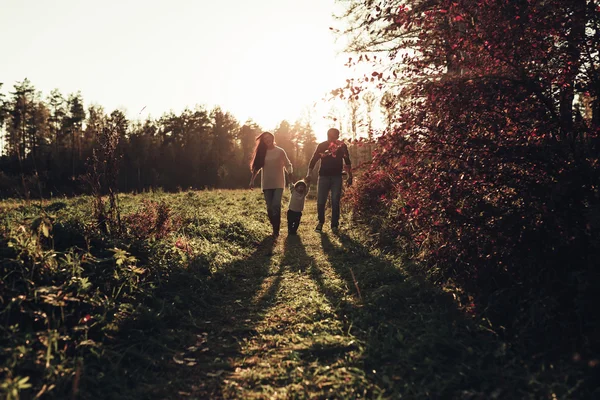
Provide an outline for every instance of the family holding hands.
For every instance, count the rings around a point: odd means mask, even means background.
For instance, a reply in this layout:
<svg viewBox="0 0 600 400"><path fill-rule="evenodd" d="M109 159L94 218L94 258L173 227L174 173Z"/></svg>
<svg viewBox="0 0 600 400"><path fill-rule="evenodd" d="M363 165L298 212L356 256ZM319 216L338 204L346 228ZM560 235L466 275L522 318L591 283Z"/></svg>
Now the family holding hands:
<svg viewBox="0 0 600 400"><path fill-rule="evenodd" d="M347 147L339 138L340 133L338 129L332 128L327 131L327 141L320 143L317 147L310 161L307 174L304 180L292 181L293 167L286 153L282 148L275 145L275 139L273 134L269 132L264 132L258 137L250 166L252 174L249 187L253 189L256 176L262 170L261 181L261 188L263 192L267 208L267 214L273 229L273 236L279 236L281 220L281 202L287 176L291 192L287 215L288 227L288 234L296 234L299 226L306 197L309 191L312 171L317 161L321 160L318 176L317 187L317 201L318 223L315 230L321 233L325 220L325 208L328 196L331 191L331 205L332 209L331 228L334 233L338 232L340 212L340 202L342 190L342 172L344 168L348 175L347 184L352 185L352 177L351 164Z"/></svg>

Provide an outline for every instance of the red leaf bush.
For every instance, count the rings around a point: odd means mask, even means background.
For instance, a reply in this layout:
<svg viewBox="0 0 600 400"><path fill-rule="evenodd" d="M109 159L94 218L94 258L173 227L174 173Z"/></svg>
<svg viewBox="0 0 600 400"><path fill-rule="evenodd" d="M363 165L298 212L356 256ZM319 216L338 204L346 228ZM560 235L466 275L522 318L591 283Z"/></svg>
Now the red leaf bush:
<svg viewBox="0 0 600 400"><path fill-rule="evenodd" d="M439 283L453 282L475 298L474 309L508 331L536 338L539 347L547 345L537 337L551 330L555 338L597 348L600 321L593 311L599 299L600 213L600 71L594 69L598 64L598 37L586 36L585 26L600 25L598 11L579 9L576 2L439 1L415 4L411 10L405 8L376 11L389 23L385 36L396 45L392 57L404 48L412 48L394 68L405 76L394 125L380 140L372 163L347 194L357 217L368 221L380 235L413 252L426 268L430 277ZM417 38L407 34L409 26L419 26Z"/></svg>
<svg viewBox="0 0 600 400"><path fill-rule="evenodd" d="M140 209L124 217L123 221L129 234L138 239L144 240L151 239L162 239L178 228L179 220L173 216L170 207L163 201L159 202L151 200L143 200Z"/></svg>

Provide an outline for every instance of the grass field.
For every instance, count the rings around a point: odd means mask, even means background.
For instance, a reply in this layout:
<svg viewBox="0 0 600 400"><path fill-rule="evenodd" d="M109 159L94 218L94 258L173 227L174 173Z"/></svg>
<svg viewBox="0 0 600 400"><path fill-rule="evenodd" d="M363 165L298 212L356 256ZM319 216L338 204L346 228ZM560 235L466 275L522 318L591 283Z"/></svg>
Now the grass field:
<svg viewBox="0 0 600 400"><path fill-rule="evenodd" d="M587 398L595 388L588 375L589 367L570 354L552 361L530 354L521 345L504 341L498 329L464 311L450 291L443 291L420 278L401 255L372 246L364 229L343 216L341 233L316 233L315 198L308 199L298 236L287 236L285 229L276 241L271 237L261 192L242 190L120 195L121 211L127 230L118 234L102 232L93 223L91 197L46 201L42 204L7 201L0 203L0 309L0 389L4 398L171 399L405 398L410 399L556 399ZM161 202L169 217L161 232L145 229L145 218L152 219L151 209Z"/></svg>

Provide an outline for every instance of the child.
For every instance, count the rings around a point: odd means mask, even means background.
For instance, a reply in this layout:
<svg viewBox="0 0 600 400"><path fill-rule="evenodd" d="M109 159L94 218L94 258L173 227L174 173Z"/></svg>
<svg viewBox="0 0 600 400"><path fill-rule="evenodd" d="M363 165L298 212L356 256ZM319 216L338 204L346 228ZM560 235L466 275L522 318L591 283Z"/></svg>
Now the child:
<svg viewBox="0 0 600 400"><path fill-rule="evenodd" d="M309 189L307 185L303 180L299 180L294 184L290 184L291 195L289 203L287 215L288 225L288 234L296 235L300 222L306 196L308 193Z"/></svg>

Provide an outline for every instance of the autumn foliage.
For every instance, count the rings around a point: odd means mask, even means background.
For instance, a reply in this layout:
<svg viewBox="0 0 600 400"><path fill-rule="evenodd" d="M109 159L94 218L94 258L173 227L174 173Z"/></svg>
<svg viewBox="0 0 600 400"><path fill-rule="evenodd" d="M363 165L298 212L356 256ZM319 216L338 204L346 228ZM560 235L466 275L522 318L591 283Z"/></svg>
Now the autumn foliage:
<svg viewBox="0 0 600 400"><path fill-rule="evenodd" d="M600 69L600 35L600 7L585 1L466 0L462 1L394 1L366 2L349 7L346 17L351 26L347 34L357 34L351 48L364 55L379 51L389 56L388 70L364 77L365 84L373 82L383 88L395 88L399 100L393 127L382 137L372 164L349 194L356 216L369 221L382 238L413 251L437 283L454 282L473 300L474 311L490 318L498 329L529 336L552 331L552 339L570 339L583 346L597 346L598 318L593 306L598 303L600 236ZM360 88L348 87L345 94L355 95ZM545 341L536 336L536 343L544 347Z"/></svg>

